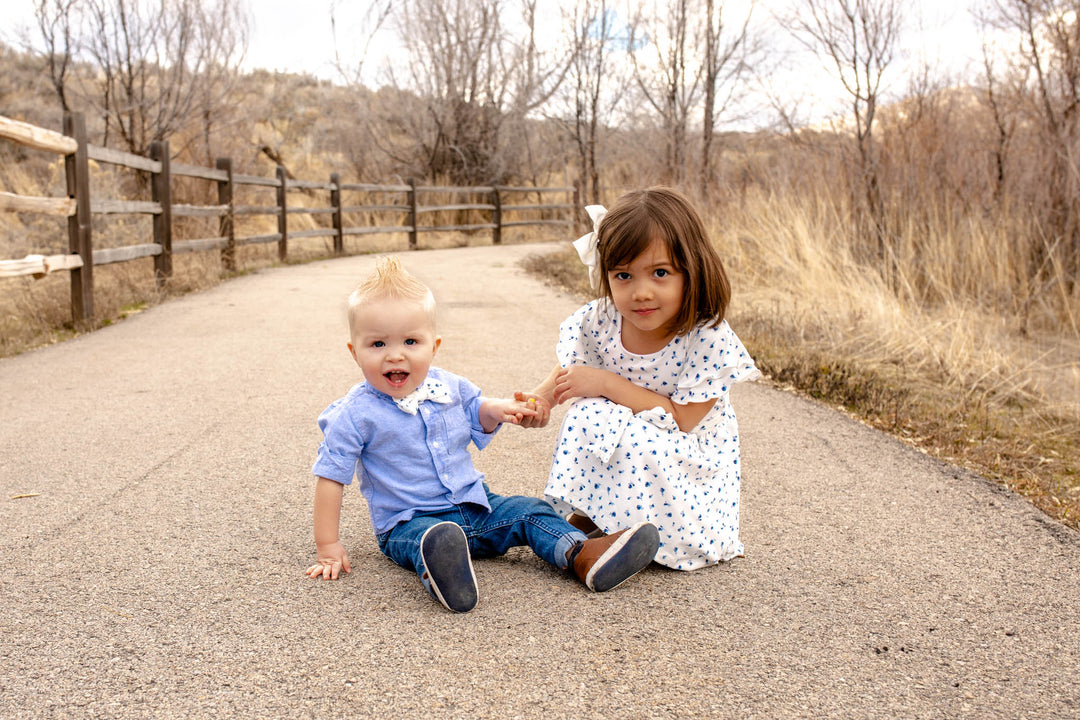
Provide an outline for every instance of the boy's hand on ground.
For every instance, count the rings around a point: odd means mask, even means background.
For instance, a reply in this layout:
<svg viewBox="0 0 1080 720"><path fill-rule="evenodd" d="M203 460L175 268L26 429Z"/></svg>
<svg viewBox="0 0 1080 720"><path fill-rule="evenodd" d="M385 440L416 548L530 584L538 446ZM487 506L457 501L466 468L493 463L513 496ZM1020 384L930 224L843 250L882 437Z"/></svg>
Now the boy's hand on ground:
<svg viewBox="0 0 1080 720"><path fill-rule="evenodd" d="M550 416L550 404L540 396L532 393L527 393L518 390L514 394L514 401L524 404L526 408L535 410L535 414L529 415L523 415L520 420L519 425L526 428L538 428L546 426Z"/></svg>
<svg viewBox="0 0 1080 720"><path fill-rule="evenodd" d="M316 563L308 568L304 573L310 578L314 579L318 578L336 580L342 571L346 573L351 572L351 565L343 546L339 541L323 547L317 547L317 558Z"/></svg>

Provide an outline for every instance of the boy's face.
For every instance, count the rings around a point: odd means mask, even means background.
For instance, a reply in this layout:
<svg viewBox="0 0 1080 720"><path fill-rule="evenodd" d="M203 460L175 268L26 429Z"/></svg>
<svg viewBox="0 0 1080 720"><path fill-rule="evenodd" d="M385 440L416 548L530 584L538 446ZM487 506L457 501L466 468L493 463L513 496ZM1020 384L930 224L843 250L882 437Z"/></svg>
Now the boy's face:
<svg viewBox="0 0 1080 720"><path fill-rule="evenodd" d="M352 341L348 345L367 382L376 389L396 399L404 397L421 385L426 377L441 340L435 333L431 318L420 302L386 298L369 302L357 309L353 316Z"/></svg>

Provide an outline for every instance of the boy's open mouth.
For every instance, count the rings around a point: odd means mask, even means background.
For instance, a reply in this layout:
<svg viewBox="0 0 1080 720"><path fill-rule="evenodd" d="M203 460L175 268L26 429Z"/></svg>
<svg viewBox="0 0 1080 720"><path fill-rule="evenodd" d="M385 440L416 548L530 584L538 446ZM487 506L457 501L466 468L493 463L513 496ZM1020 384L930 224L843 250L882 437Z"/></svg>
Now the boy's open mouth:
<svg viewBox="0 0 1080 720"><path fill-rule="evenodd" d="M399 387L404 386L409 376L409 373L405 371L391 371L384 374L384 376L392 387Z"/></svg>

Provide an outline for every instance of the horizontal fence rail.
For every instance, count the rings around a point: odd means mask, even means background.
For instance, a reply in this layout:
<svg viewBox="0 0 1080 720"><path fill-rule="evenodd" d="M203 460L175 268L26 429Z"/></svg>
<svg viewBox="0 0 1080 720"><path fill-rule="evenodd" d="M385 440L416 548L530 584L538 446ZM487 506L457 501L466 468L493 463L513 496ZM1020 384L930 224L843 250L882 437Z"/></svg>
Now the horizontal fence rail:
<svg viewBox="0 0 1080 720"><path fill-rule="evenodd" d="M64 156L68 198L34 197L0 191L0 211L42 214L68 219L68 254L32 254L20 259L0 260L0 278L30 275L40 277L61 270L70 272L72 317L77 321L93 318L93 267L153 257L155 277L160 284L172 275L172 256L185 253L219 251L225 270L236 271L236 248L247 245L277 244L279 260L287 260L289 239L331 237L334 255L344 254L344 237L406 232L409 250L417 249L419 233L490 231L493 243L500 244L504 228L551 225L570 227L574 225L574 188L515 186L426 186L411 180L404 184L342 183L338 173L332 173L328 182L291 179L284 167L278 165L275 178L233 173L231 158L219 158L214 168L171 162L168 141L151 143L149 157L88 144L84 117L79 113L64 113L63 134L0 116L0 138L28 147ZM117 166L149 176L150 200L92 199L89 161ZM109 248L92 247L92 217L110 215L151 216L153 223L152 242ZM196 205L172 202L174 177L209 181L216 186L217 204ZM174 239L174 218L218 218L217 236ZM237 235L236 218L250 216L276 216L277 232L257 235ZM243 205L233 202L238 188L246 186L274 189L276 201L271 205ZM289 205L290 193L329 193L329 205L320 207ZM299 230L289 229L289 217L302 216L330 216L330 226ZM399 215L397 225L346 225L345 220L363 214L374 223L374 213ZM436 213L455 213L481 222L441 224L420 222ZM346 204L357 193L379 196L374 203ZM537 203L503 201L534 193ZM420 199L437 194L440 202L425 204ZM550 202L552 195L563 195L567 202Z"/></svg>

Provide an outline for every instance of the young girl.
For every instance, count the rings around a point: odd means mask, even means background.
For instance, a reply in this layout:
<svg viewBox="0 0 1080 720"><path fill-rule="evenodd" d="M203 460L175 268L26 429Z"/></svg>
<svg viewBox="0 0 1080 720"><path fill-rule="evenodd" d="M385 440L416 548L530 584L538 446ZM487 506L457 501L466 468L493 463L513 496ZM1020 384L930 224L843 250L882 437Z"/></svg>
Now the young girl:
<svg viewBox="0 0 1080 720"><path fill-rule="evenodd" d="M646 520L660 528L660 545L655 561L670 568L692 570L742 555L739 533L740 455L736 419L728 396L732 384L760 376L752 360L724 318L730 295L729 280L696 212L682 195L668 188L653 188L624 195L608 213L600 205L587 208L595 223L595 231L573 243L587 266L599 297L562 322L557 350L559 365L532 394L544 407L580 398L568 409L559 435L545 494L561 512L571 512L570 523L588 533L610 533ZM545 412L532 423L547 422Z"/></svg>

